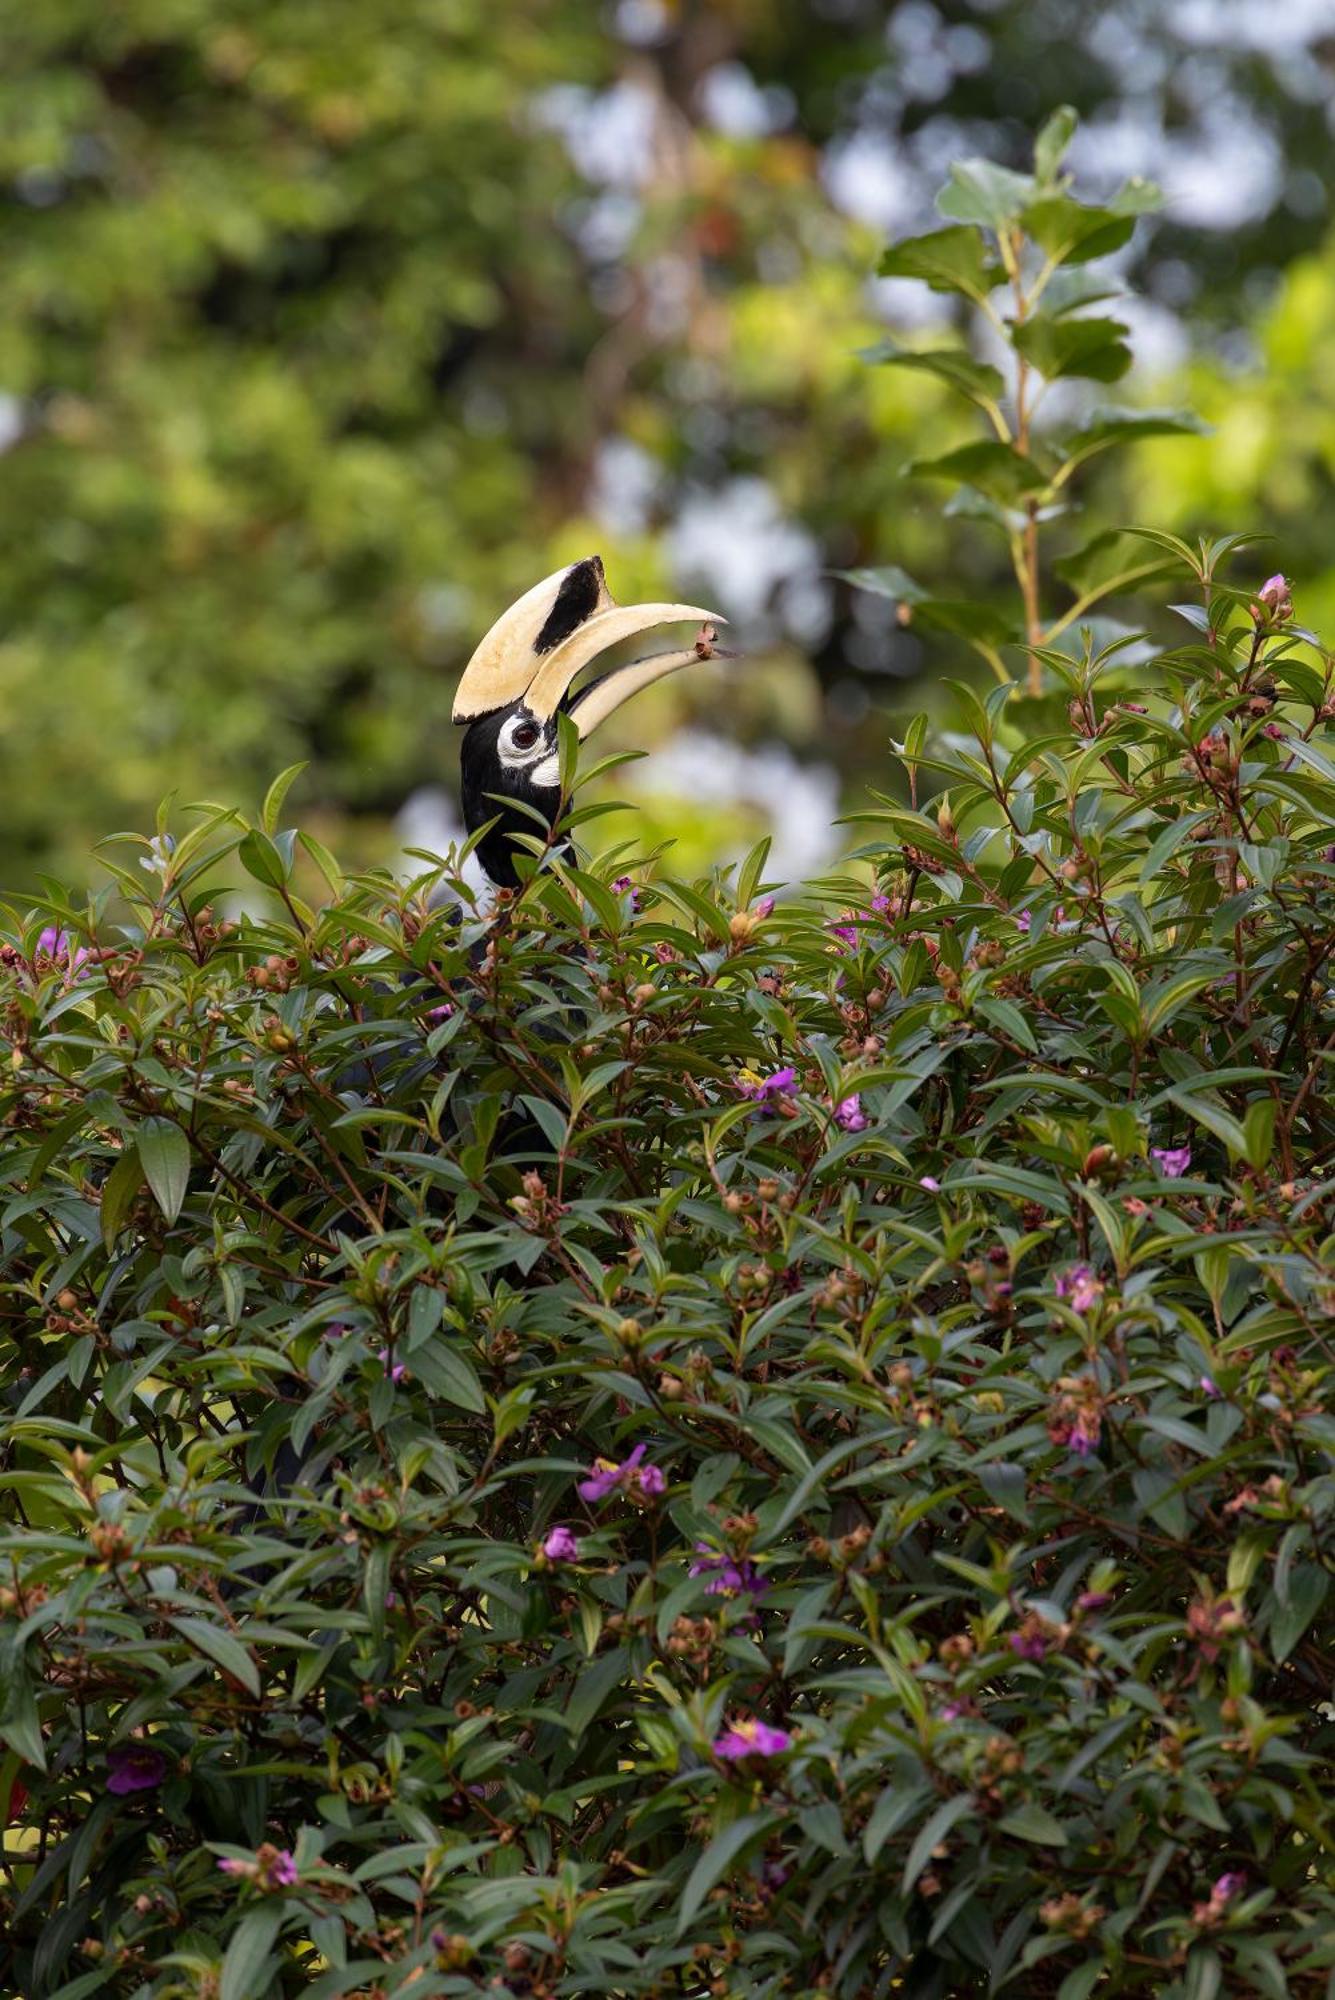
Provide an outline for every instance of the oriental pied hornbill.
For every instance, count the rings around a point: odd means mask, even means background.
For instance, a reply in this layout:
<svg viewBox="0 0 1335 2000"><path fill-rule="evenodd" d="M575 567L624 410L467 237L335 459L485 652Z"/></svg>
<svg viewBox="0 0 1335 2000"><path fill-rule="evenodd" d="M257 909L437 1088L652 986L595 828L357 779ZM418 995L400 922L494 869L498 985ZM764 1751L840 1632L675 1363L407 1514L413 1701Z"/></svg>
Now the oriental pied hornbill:
<svg viewBox="0 0 1335 2000"><path fill-rule="evenodd" d="M468 726L461 747L462 808L468 833L494 820L476 849L484 869L498 887L518 887L515 835L538 831L530 813L509 806L510 799L537 810L551 828L560 804L557 716L569 713L582 740L638 690L695 661L714 657L716 614L678 602L617 606L607 587L601 559L595 555L576 562L535 585L497 620L475 651L457 688L452 719ZM571 694L578 673L608 649L653 627L689 620L701 626L691 645L620 666Z"/></svg>

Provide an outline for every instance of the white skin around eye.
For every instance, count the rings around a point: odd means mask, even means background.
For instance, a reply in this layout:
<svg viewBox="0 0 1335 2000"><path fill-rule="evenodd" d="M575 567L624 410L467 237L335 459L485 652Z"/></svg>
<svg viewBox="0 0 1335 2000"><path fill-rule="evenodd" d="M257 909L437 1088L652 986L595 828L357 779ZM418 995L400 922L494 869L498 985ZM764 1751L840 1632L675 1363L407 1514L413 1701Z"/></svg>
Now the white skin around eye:
<svg viewBox="0 0 1335 2000"><path fill-rule="evenodd" d="M497 752L504 768L527 770L546 756L549 749L546 732L540 724L530 717L522 713L507 720L497 737Z"/></svg>

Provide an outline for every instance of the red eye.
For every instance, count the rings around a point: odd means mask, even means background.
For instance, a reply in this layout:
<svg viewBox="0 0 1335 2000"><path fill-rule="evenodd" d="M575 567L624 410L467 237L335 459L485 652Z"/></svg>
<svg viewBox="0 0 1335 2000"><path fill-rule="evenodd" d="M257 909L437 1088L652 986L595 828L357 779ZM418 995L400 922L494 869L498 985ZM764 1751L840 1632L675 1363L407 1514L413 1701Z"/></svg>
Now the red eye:
<svg viewBox="0 0 1335 2000"><path fill-rule="evenodd" d="M533 748L540 740L541 732L538 726L531 722L520 722L515 725L511 733L511 743L513 748L523 751Z"/></svg>

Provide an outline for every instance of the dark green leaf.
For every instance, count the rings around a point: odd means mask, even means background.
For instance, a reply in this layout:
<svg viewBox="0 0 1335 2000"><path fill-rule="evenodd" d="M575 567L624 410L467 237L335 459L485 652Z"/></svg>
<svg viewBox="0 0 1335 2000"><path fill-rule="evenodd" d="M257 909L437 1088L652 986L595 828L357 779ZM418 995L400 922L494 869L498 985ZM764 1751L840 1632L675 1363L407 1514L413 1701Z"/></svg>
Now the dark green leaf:
<svg viewBox="0 0 1335 2000"><path fill-rule="evenodd" d="M1109 318L1064 316L1054 317L1041 313L1012 327L1011 337L1016 348L1046 379L1071 377L1106 382L1118 380L1131 365L1132 354L1126 339L1128 329L1123 323Z"/></svg>
<svg viewBox="0 0 1335 2000"><path fill-rule="evenodd" d="M898 367L932 375L983 405L999 403L1004 393L1004 383L1000 372L990 365L976 361L965 350L953 348L918 350L904 348L892 339L886 339L875 346L861 351L861 358L873 364Z"/></svg>
<svg viewBox="0 0 1335 2000"><path fill-rule="evenodd" d="M960 294L981 302L1004 277L1004 269L989 256L983 238L971 227L951 227L900 241L885 252L878 267L880 276L923 280L934 291Z"/></svg>
<svg viewBox="0 0 1335 2000"><path fill-rule="evenodd" d="M269 1958L282 1925L284 1906L280 1900L250 1909L244 1914L228 1945L222 1966L218 1990L220 2000L261 2000L269 1987Z"/></svg>
<svg viewBox="0 0 1335 2000"><path fill-rule="evenodd" d="M184 1131L167 1119L154 1117L144 1120L135 1133L135 1141L144 1176L168 1223L174 1223L179 1215L187 1189L190 1170L190 1147Z"/></svg>
<svg viewBox="0 0 1335 2000"><path fill-rule="evenodd" d="M271 888L280 889L285 886L290 872L273 840L264 832L252 828L242 839L238 848L238 855L244 868L253 878Z"/></svg>
<svg viewBox="0 0 1335 2000"><path fill-rule="evenodd" d="M781 1815L771 1810L747 1815L726 1827L703 1848L684 1887L677 1924L677 1936L684 1934L692 1923L710 1891L749 1848L779 1822Z"/></svg>
<svg viewBox="0 0 1335 2000"><path fill-rule="evenodd" d="M947 479L956 483L968 483L995 500L1007 504L1041 492L1048 483L1048 477L1033 460L1023 456L1012 447L997 441L981 440L953 450L936 458L916 461L907 469L920 476Z"/></svg>

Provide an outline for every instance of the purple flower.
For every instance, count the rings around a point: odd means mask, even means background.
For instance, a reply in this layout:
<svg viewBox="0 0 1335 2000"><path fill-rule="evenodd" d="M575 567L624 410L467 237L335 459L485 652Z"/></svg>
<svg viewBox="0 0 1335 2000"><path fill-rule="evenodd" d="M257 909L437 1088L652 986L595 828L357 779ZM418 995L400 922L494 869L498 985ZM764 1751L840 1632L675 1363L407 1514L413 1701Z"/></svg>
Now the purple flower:
<svg viewBox="0 0 1335 2000"><path fill-rule="evenodd" d="M1253 617L1261 622L1284 622L1293 616L1293 607L1289 582L1282 573L1277 573L1266 580L1258 593L1259 603L1251 608Z"/></svg>
<svg viewBox="0 0 1335 2000"><path fill-rule="evenodd" d="M601 1501L620 1484L623 1476L623 1468L618 1462L599 1457L595 1461L589 1477L578 1483L577 1490L581 1498L589 1502Z"/></svg>
<svg viewBox="0 0 1335 2000"><path fill-rule="evenodd" d="M67 979L73 979L91 955L84 946L71 946L70 938L65 931L54 926L46 926L39 935L36 950L36 957L49 959L55 965L64 966Z"/></svg>
<svg viewBox="0 0 1335 2000"><path fill-rule="evenodd" d="M710 1575L710 1580L706 1587L706 1594L731 1598L745 1593L758 1598L770 1588L769 1583L749 1558L735 1559L726 1553L714 1552L704 1541L695 1544L698 1559L689 1566L689 1576Z"/></svg>
<svg viewBox="0 0 1335 2000"><path fill-rule="evenodd" d="M935 1176L928 1174L920 1177L918 1185L925 1190L932 1193L939 1193L941 1189L941 1183Z"/></svg>
<svg viewBox="0 0 1335 2000"><path fill-rule="evenodd" d="M434 1023L441 1023L452 1017L455 1011L453 1004L448 1002L443 1002L427 1009L426 1016L427 1020Z"/></svg>
<svg viewBox="0 0 1335 2000"><path fill-rule="evenodd" d="M1086 1459L1095 1452L1099 1443L1100 1429L1097 1417L1092 1418L1083 1413L1076 1421L1071 1430L1068 1442L1069 1449L1078 1456Z"/></svg>
<svg viewBox="0 0 1335 2000"><path fill-rule="evenodd" d="M789 1732L769 1725L756 1719L744 1718L731 1725L712 1745L714 1755L728 1761L739 1761L753 1757L769 1757L781 1754L791 1748L792 1738Z"/></svg>
<svg viewBox="0 0 1335 2000"><path fill-rule="evenodd" d="M1105 1608L1112 1600L1111 1592L1088 1590L1080 1594L1076 1601L1077 1608L1082 1611L1095 1611Z"/></svg>
<svg viewBox="0 0 1335 2000"><path fill-rule="evenodd" d="M109 1793L120 1796L156 1789L161 1785L167 1772L167 1761L162 1752L148 1744L137 1741L114 1746L108 1751L106 1788Z"/></svg>
<svg viewBox="0 0 1335 2000"><path fill-rule="evenodd" d="M301 1877L291 1850L276 1848L266 1841L259 1846L253 1859L229 1858L220 1859L217 1864L220 1871L228 1875L254 1882L262 1891L295 1887Z"/></svg>
<svg viewBox="0 0 1335 2000"><path fill-rule="evenodd" d="M1192 1157L1190 1145L1185 1144L1177 1148L1150 1148L1150 1155L1166 1178L1174 1179L1183 1177L1190 1169Z"/></svg>
<svg viewBox="0 0 1335 2000"><path fill-rule="evenodd" d="M846 1132L855 1133L867 1129L871 1122L863 1112L859 1094L855 1093L839 1103L835 1110L836 1121Z"/></svg>
<svg viewBox="0 0 1335 2000"><path fill-rule="evenodd" d="M578 1560L580 1544L577 1538L568 1526L558 1524L549 1531L542 1545L544 1555L552 1562L573 1562Z"/></svg>
<svg viewBox="0 0 1335 2000"><path fill-rule="evenodd" d="M400 1383L407 1377L408 1371L406 1364L394 1361L387 1352L383 1357L383 1363L384 1373L392 1383L396 1384Z"/></svg>
<svg viewBox="0 0 1335 2000"><path fill-rule="evenodd" d="M762 1111L773 1109L772 1101L789 1091L796 1084L796 1071L791 1065L775 1070L768 1077L760 1077L757 1073L744 1071L738 1077L736 1087L743 1096L752 1099Z"/></svg>
<svg viewBox="0 0 1335 2000"><path fill-rule="evenodd" d="M857 910L847 909L841 913L841 921L829 921L826 926L830 934L848 949L857 949L860 943L860 927L865 927L872 923L875 917L882 917L895 912L895 901L888 895L879 892L872 897L870 907Z"/></svg>
<svg viewBox="0 0 1335 2000"><path fill-rule="evenodd" d="M775 905L775 898L771 895L767 895L759 900L752 908L750 913L756 921L764 921L772 915Z"/></svg>
<svg viewBox="0 0 1335 2000"><path fill-rule="evenodd" d="M1214 1900L1221 1903L1227 1902L1236 1895L1242 1893L1246 1886L1247 1878L1244 1872L1226 1872L1214 1881L1211 1893Z"/></svg>
<svg viewBox="0 0 1335 2000"><path fill-rule="evenodd" d="M600 1501L617 1488L638 1492L645 1497L657 1497L665 1491L666 1482L662 1470L655 1466L641 1464L647 1447L639 1443L625 1461L620 1463L604 1458L597 1458L588 1478L577 1483L577 1492L586 1502Z"/></svg>
<svg viewBox="0 0 1335 2000"><path fill-rule="evenodd" d="M1010 1635L1009 1642L1012 1651L1019 1657L1032 1661L1040 1661L1045 1658L1047 1650L1046 1640L1040 1632L1022 1630Z"/></svg>
<svg viewBox="0 0 1335 2000"><path fill-rule="evenodd" d="M641 901L641 893L631 876L625 875L615 879L611 885L614 893L628 895L631 914L638 913Z"/></svg>
<svg viewBox="0 0 1335 2000"><path fill-rule="evenodd" d="M1031 915L1029 911L1025 910L1018 913L1015 919L1016 924L1021 933L1027 935L1031 928Z"/></svg>
<svg viewBox="0 0 1335 2000"><path fill-rule="evenodd" d="M1068 1300L1074 1310L1081 1313L1090 1311L1097 1303L1102 1294L1103 1288L1102 1282L1095 1276L1088 1264L1080 1263L1057 1275L1054 1284L1057 1297Z"/></svg>
<svg viewBox="0 0 1335 2000"><path fill-rule="evenodd" d="M1219 1399L1222 1393L1211 1375L1207 1374L1200 1375L1199 1382L1199 1387L1206 1396L1211 1399Z"/></svg>

